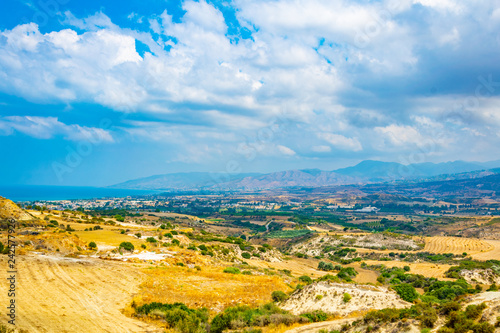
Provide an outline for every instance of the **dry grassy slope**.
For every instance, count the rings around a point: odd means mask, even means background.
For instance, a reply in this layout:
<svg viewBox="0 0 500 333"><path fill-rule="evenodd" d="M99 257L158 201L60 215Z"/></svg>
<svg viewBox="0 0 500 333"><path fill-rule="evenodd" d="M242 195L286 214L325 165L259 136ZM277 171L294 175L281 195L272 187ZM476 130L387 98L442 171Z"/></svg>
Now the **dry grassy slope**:
<svg viewBox="0 0 500 333"><path fill-rule="evenodd" d="M32 216L25 212L20 208L13 202L10 200L0 196L0 221L3 220L11 219L22 220L32 220L33 218Z"/></svg>
<svg viewBox="0 0 500 333"><path fill-rule="evenodd" d="M284 309L288 310L295 314L317 310L321 310L326 312L344 316L355 313L361 313L376 309L381 309L389 307L398 308L409 307L411 304L402 300L395 292L390 291L386 288L367 285L360 285L340 283L333 283L324 281L311 284L296 292L280 306ZM343 297L346 292L353 298L347 302L344 302Z"/></svg>
<svg viewBox="0 0 500 333"><path fill-rule="evenodd" d="M161 330L146 323L127 317L121 311L130 301L134 293L138 291L138 287L145 275L131 265L90 260L81 260L52 256L17 256L18 277L16 298L17 310L17 327L25 329L30 333L45 332L61 333L66 332L161 332ZM0 295L7 295L7 283L0 283ZM0 256L0 267L6 267L7 256ZM7 270L1 269L0 274L0 279L5 282ZM0 322L6 322L5 310L0 312ZM2 299L2 308L6 300Z"/></svg>

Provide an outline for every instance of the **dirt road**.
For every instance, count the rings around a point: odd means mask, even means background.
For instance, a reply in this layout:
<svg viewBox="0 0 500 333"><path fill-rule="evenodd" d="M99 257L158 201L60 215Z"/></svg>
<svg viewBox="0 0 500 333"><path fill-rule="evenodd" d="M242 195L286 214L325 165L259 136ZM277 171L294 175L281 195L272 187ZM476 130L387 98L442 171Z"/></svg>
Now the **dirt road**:
<svg viewBox="0 0 500 333"><path fill-rule="evenodd" d="M39 256L17 256L18 279L16 288L17 318L17 327L31 332L159 332L158 328L126 316L120 312L132 298L143 278L138 269L126 264L87 259L75 259L41 255ZM5 310L7 299L7 283L0 283L1 305ZM7 320L5 311L1 311L0 320L4 324ZM2 269L0 273L0 281L5 281L6 269ZM2 268L6 267L6 256L1 256L0 261Z"/></svg>

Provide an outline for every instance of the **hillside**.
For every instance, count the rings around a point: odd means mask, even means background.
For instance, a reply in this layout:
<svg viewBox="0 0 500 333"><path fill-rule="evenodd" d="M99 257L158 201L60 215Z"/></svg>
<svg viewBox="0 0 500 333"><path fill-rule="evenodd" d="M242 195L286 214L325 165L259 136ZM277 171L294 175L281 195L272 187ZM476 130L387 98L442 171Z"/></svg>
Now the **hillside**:
<svg viewBox="0 0 500 333"><path fill-rule="evenodd" d="M346 316L352 313L361 313L376 309L381 309L389 307L394 308L400 308L409 307L411 304L402 300L395 292L390 291L386 288L367 285L357 285L342 283L333 283L325 281L323 282L313 283L294 293L281 306L282 308L296 314L319 310L334 314L341 316ZM350 296L349 300L343 299L346 294Z"/></svg>
<svg viewBox="0 0 500 333"><path fill-rule="evenodd" d="M0 221L4 221L9 219L24 220L29 220L33 219L33 217L18 207L15 203L10 200L0 196Z"/></svg>

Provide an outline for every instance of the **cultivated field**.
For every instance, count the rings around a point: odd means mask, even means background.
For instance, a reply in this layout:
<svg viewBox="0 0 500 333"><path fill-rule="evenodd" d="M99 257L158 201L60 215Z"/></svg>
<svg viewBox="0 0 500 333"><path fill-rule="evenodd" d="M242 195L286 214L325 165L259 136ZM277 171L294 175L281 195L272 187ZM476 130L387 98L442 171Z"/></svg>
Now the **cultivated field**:
<svg viewBox="0 0 500 333"><path fill-rule="evenodd" d="M276 276L232 274L223 273L221 268L203 266L200 270L184 267L172 266L174 267L162 267L150 268L145 271L147 278L141 286L140 291L134 300L138 305L143 303L156 302L170 303L181 302L193 308L205 307L214 313L221 311L226 307L238 304L259 305L270 302L272 291L279 290L287 292L292 290L280 277Z"/></svg>
<svg viewBox="0 0 500 333"><path fill-rule="evenodd" d="M17 261L18 276L16 300L17 304L17 327L22 328L31 333L42 332L114 332L118 333L127 332L160 332L157 327L125 316L121 311L131 300L139 285L145 276L140 270L129 265L93 260L79 260L67 258L44 256L18 256ZM0 283L0 291L1 295L7 295L7 283ZM1 267L6 267L6 256L0 256ZM0 322L7 322L5 311L1 311ZM3 282L6 278L6 271L2 270L0 275Z"/></svg>
<svg viewBox="0 0 500 333"><path fill-rule="evenodd" d="M467 238L457 237L425 237L425 246L423 251L434 253L446 253L461 254L465 252L473 256L479 253L486 253L493 250L494 246L488 241L484 240Z"/></svg>
<svg viewBox="0 0 500 333"><path fill-rule="evenodd" d="M491 248L487 251L482 251L471 254L473 258L479 260L484 260L493 259L500 260L500 240L484 240L490 247Z"/></svg>

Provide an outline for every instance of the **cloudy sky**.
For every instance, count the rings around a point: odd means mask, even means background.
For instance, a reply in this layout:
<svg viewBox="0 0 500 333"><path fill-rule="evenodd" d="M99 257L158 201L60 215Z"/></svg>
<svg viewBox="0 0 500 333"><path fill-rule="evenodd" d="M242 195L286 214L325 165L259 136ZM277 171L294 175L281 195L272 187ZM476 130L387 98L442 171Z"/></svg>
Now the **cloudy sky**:
<svg viewBox="0 0 500 333"><path fill-rule="evenodd" d="M461 160L474 161L496 160L500 157L500 4L495 1L421 0L344 1L330 0L207 0L193 1L157 0L139 1L11 0L0 3L0 184L108 185L134 178L164 173L190 171L230 172L264 172L301 168L335 169L369 159L405 163Z"/></svg>

